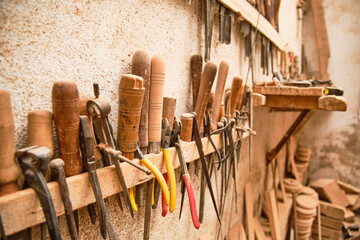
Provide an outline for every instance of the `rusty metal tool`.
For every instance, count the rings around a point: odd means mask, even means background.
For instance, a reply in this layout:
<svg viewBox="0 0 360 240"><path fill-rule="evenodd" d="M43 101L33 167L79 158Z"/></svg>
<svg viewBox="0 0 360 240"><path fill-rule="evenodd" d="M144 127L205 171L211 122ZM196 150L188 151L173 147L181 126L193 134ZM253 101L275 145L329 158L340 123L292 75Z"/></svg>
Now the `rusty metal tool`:
<svg viewBox="0 0 360 240"><path fill-rule="evenodd" d="M70 202L69 191L68 186L66 180L66 176L63 168L65 164L63 160L59 158L52 160L49 165L50 165L51 173L51 178L53 181L57 181L59 186L59 191L64 205L66 220L67 218L67 223L71 237L74 240L75 240L79 239L78 234L78 230L76 225L71 201Z"/></svg>
<svg viewBox="0 0 360 240"><path fill-rule="evenodd" d="M94 156L93 137L91 132L91 128L88 117L84 115L80 115L80 144L82 156L86 166L84 167L88 172L90 181L94 194L97 204L99 215L100 230L103 238L106 239L107 237L107 229L106 216L105 205L99 182L96 171L97 167L96 165L96 161Z"/></svg>
<svg viewBox="0 0 360 240"><path fill-rule="evenodd" d="M25 181L27 185L34 189L39 199L45 216L48 229L50 236L51 240L56 240L61 239L59 225L54 206L51 196L44 177L48 169L48 165L50 160L51 152L47 147L39 147L35 146L21 149L16 152L16 157L18 158L20 166L25 177Z"/></svg>
<svg viewBox="0 0 360 240"><path fill-rule="evenodd" d="M176 147L180 164L183 182L182 183L186 186L181 190L182 198L179 217L180 220L183 204L183 200L185 193L185 187L186 187L189 199L190 209L191 214L193 223L195 228L198 229L200 228L200 224L197 213L196 207L196 203L194 195L190 177L186 163L185 159L183 157L180 138L180 134L182 130L182 125L179 119L176 118L174 121L172 139L171 141L175 147Z"/></svg>
<svg viewBox="0 0 360 240"><path fill-rule="evenodd" d="M205 0L205 62L208 62L210 59L211 46L212 36L213 25L214 19L215 7L216 1L214 0Z"/></svg>
<svg viewBox="0 0 360 240"><path fill-rule="evenodd" d="M65 169L66 176L72 176L81 173L83 165L81 159L79 149L79 100L79 92L75 82L71 81L57 81L53 84L52 91L52 97L53 113L57 136L59 145L60 157L64 160L65 164L64 171Z"/></svg>
<svg viewBox="0 0 360 240"><path fill-rule="evenodd" d="M203 60L201 55L193 55L191 58L191 78L193 101L193 109L195 110L196 103L198 94L199 94L199 89L202 76L203 66Z"/></svg>

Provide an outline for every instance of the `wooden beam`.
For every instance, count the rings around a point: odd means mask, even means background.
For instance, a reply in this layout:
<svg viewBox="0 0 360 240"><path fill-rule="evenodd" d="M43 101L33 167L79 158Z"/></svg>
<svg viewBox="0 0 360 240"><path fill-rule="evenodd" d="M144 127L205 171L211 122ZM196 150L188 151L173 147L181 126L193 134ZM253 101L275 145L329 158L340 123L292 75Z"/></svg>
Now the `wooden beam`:
<svg viewBox="0 0 360 240"><path fill-rule="evenodd" d="M347 100L344 98L340 96L323 96L318 99L318 109L322 110L331 111L346 111L347 109Z"/></svg>
<svg viewBox="0 0 360 240"><path fill-rule="evenodd" d="M244 19L248 22L254 27L258 26L257 27L260 32L265 36L283 52L285 48L285 42L282 37L264 16L260 15L258 11L245 0L219 0L219 2L232 11L240 15Z"/></svg>
<svg viewBox="0 0 360 240"><path fill-rule="evenodd" d="M252 94L253 98L253 107L255 107L264 106L266 102L266 97L263 95L258 93L254 93Z"/></svg>
<svg viewBox="0 0 360 240"><path fill-rule="evenodd" d="M292 96L311 96L318 97L323 96L323 88L319 87L309 87L305 88L289 86L254 86L253 89L254 93L258 93L268 96L266 95L271 95Z"/></svg>
<svg viewBox="0 0 360 240"><path fill-rule="evenodd" d="M6 234L9 235L39 224L45 222L45 218L38 198L33 189L28 189L0 197L0 211ZM95 203L95 199L87 173L76 175L66 179L68 185L70 198L74 210L84 207L91 203ZM117 194L122 190L114 166L110 166L97 170L98 177L102 192L104 198ZM150 180L155 176L151 175L147 175L126 163L120 163L128 188L130 188ZM47 184L50 191L54 204L55 209L57 216L64 214L64 207L61 199L57 182L51 182ZM191 162L199 159L199 157L195 142L182 142L183 155L187 162ZM158 154L150 154L145 156L163 173L167 172L163 158L163 153ZM204 150L206 155L215 151L206 137L202 139ZM180 167L175 148L170 148L171 157L173 161L174 168ZM220 142L219 135L215 135L213 139L217 147L220 147ZM133 162L142 165L137 158Z"/></svg>

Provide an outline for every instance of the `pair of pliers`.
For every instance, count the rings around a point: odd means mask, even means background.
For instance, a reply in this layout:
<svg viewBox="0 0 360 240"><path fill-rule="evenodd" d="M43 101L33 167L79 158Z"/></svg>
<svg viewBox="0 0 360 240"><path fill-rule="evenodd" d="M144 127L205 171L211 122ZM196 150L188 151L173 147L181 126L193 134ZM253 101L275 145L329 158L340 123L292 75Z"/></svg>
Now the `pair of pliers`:
<svg viewBox="0 0 360 240"><path fill-rule="evenodd" d="M191 216L192 216L192 220L195 228L199 230L200 224L197 213L196 204L190 177L187 166L186 162L183 157L180 138L180 134L182 129L182 126L181 121L177 118L176 117L174 121L173 134L171 138L171 146L175 146L177 150L179 160L181 169L182 179L183 179L181 191L182 196L181 199L180 213L179 217L180 219L181 215L183 204L185 192L185 187L186 187L189 199Z"/></svg>
<svg viewBox="0 0 360 240"><path fill-rule="evenodd" d="M171 157L169 147L170 146L171 132L168 120L165 117L162 122L162 133L161 146L167 171L168 172L163 175L166 181L168 179L169 183L170 193L170 205L165 203L167 202L163 200L165 199L166 200L164 192L163 191L162 210L163 208L162 216L166 216L168 209L167 210L167 205L169 205L169 212L173 212L175 208L176 198L176 186L175 175Z"/></svg>

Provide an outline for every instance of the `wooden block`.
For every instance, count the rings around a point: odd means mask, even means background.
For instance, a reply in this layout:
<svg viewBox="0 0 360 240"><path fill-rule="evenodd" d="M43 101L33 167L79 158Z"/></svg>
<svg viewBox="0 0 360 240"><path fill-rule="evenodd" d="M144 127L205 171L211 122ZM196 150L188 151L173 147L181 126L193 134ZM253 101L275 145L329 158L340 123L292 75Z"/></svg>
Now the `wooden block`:
<svg viewBox="0 0 360 240"><path fill-rule="evenodd" d="M245 200L246 214L247 228L248 240L254 240L254 232L253 213L253 206L252 191L252 187L250 182L247 182L245 186Z"/></svg>
<svg viewBox="0 0 360 240"><path fill-rule="evenodd" d="M290 96L284 95L286 96L278 95L279 96L273 95L270 95L266 96L266 106L270 108L277 108L289 110L294 110L313 109L317 109L318 107L318 97L316 96Z"/></svg>
<svg viewBox="0 0 360 240"><path fill-rule="evenodd" d="M253 220L254 224L254 228L255 234L257 239L266 239L266 236L264 231L262 227L258 217L254 217Z"/></svg>
<svg viewBox="0 0 360 240"><path fill-rule="evenodd" d="M360 194L360 189L350 184L348 184L342 181L338 180L337 181L337 182L340 188L344 190L346 192L344 193L355 194Z"/></svg>
<svg viewBox="0 0 360 240"><path fill-rule="evenodd" d="M318 99L318 109L328 111L346 111L347 109L347 100L344 98L340 96L323 96Z"/></svg>
<svg viewBox="0 0 360 240"><path fill-rule="evenodd" d="M338 239L340 237L341 231L342 230L336 230L323 226L321 226L322 236L322 237L326 237ZM313 224L312 227L312 233L316 235L317 235L318 231L318 226L317 224Z"/></svg>
<svg viewBox="0 0 360 240"><path fill-rule="evenodd" d="M274 190L273 189L265 192L265 194L266 204L269 216L269 220L271 229L271 235L273 240L280 240L281 238L280 226L279 221L278 213L275 196Z"/></svg>
<svg viewBox="0 0 360 240"><path fill-rule="evenodd" d="M353 212L349 209L345 209L345 213L344 218L345 221L350 223L354 222L355 215L354 212Z"/></svg>
<svg viewBox="0 0 360 240"><path fill-rule="evenodd" d="M351 207L353 207L355 205L359 198L359 194L346 194L346 196L349 202Z"/></svg>
<svg viewBox="0 0 360 240"><path fill-rule="evenodd" d="M314 188L318 193L320 198L320 199L329 201L331 203L345 207L350 205L350 204L343 190L341 190L336 181L332 179L319 179L314 182L310 182L310 187Z"/></svg>
<svg viewBox="0 0 360 240"><path fill-rule="evenodd" d="M321 201L319 201L321 214L338 220L343 221L345 213L345 208L341 206L325 202Z"/></svg>
<svg viewBox="0 0 360 240"><path fill-rule="evenodd" d="M323 226L336 230L341 230L342 225L343 223L343 221L322 215L321 216L321 226ZM317 217L314 222L315 223L317 224Z"/></svg>
<svg viewBox="0 0 360 240"><path fill-rule="evenodd" d="M253 93L253 107L264 106L266 102L266 97L264 95L257 93Z"/></svg>
<svg viewBox="0 0 360 240"><path fill-rule="evenodd" d="M241 220L238 220L231 228L229 232L226 234L225 239L226 240L246 240L246 236L244 228L242 223Z"/></svg>

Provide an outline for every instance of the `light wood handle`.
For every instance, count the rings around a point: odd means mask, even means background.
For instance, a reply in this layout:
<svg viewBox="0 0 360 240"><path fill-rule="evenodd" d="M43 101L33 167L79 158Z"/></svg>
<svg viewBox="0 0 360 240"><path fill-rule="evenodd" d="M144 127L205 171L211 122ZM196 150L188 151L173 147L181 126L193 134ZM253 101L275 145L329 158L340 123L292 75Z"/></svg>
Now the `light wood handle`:
<svg viewBox="0 0 360 240"><path fill-rule="evenodd" d="M143 78L143 86L145 90L144 95L141 111L140 121L139 136L139 144L142 150L146 149L148 146L148 124L149 96L150 82L151 62L150 58L147 52L143 50L137 50L134 54L132 60L132 74L139 76ZM143 151L144 155L147 153Z"/></svg>
<svg viewBox="0 0 360 240"><path fill-rule="evenodd" d="M175 113L176 105L176 99L172 98L164 97L163 100L163 112L162 114L163 118L167 118L168 122L169 122L170 130L174 129L173 128L173 125Z"/></svg>
<svg viewBox="0 0 360 240"><path fill-rule="evenodd" d="M117 143L120 151L125 152L134 152L137 148L138 136L142 102L145 90L143 87L143 81L142 77L137 76L129 74L126 74L121 77L121 80L119 86L119 99L118 122L118 126Z"/></svg>
<svg viewBox="0 0 360 240"><path fill-rule="evenodd" d="M229 65L227 61L221 61L219 67L217 82L216 84L215 95L212 107L211 128L214 131L217 127L217 123L219 119L220 108L224 91L226 81L228 73L229 67Z"/></svg>
<svg viewBox="0 0 360 240"><path fill-rule="evenodd" d="M240 111L241 106L243 98L244 91L244 87L243 84L240 88L240 92L237 104L236 109Z"/></svg>
<svg viewBox="0 0 360 240"><path fill-rule="evenodd" d="M191 142L192 138L193 119L193 115L189 113L183 113L181 116L182 130L180 134L180 139L183 141L187 142Z"/></svg>
<svg viewBox="0 0 360 240"><path fill-rule="evenodd" d="M151 60L151 69L150 92L149 116L149 142L161 142L161 123L162 119L163 97L164 86L165 74L165 59L161 56L154 56Z"/></svg>
<svg viewBox="0 0 360 240"><path fill-rule="evenodd" d="M14 144L14 131L15 133L14 120L11 104L10 93L7 91L0 89L0 196L12 193L18 190L17 180L19 176L19 171L15 163L14 158L14 151L15 153Z"/></svg>
<svg viewBox="0 0 360 240"><path fill-rule="evenodd" d="M231 105L230 106L230 110L231 118L234 118L235 116L235 112L239 97L242 84L243 80L240 76L235 76L233 79L231 90L230 101Z"/></svg>
<svg viewBox="0 0 360 240"><path fill-rule="evenodd" d="M217 66L212 61L208 61L205 65L202 78L199 89L198 96L196 104L195 111L197 114L197 120L199 128L201 128L204 115L209 98L209 97L211 90L216 74L217 70Z"/></svg>
<svg viewBox="0 0 360 240"><path fill-rule="evenodd" d="M191 59L191 79L193 98L193 107L195 111L195 109L197 98L199 92L200 84L202 76L203 62L202 55L193 55Z"/></svg>
<svg viewBox="0 0 360 240"><path fill-rule="evenodd" d="M46 110L33 110L28 113L28 131L27 146L44 146L49 148L51 152L51 157L53 154L53 117L52 113Z"/></svg>
<svg viewBox="0 0 360 240"><path fill-rule="evenodd" d="M71 81L56 81L53 86L52 91L52 99L53 113L56 130L59 146L60 156L65 162L65 169L66 176L72 176L82 172L82 162L79 150L79 123L80 119L79 108L79 92L75 82Z"/></svg>

